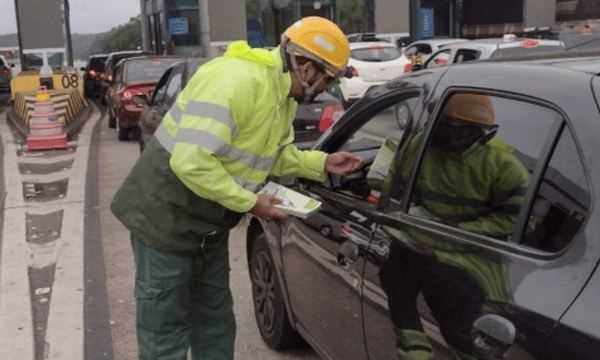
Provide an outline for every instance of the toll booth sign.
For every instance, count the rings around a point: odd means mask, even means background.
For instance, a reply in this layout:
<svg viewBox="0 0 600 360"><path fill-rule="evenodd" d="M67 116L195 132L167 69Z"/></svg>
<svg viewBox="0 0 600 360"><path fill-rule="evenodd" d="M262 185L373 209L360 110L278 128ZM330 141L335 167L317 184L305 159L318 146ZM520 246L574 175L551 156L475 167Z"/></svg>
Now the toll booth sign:
<svg viewBox="0 0 600 360"><path fill-rule="evenodd" d="M418 38L430 38L434 37L435 33L434 12L434 8L420 8L419 11L419 34Z"/></svg>
<svg viewBox="0 0 600 360"><path fill-rule="evenodd" d="M172 17L174 18L169 18L168 22L169 24L169 33L172 35L185 35L189 33L189 23L187 17Z"/></svg>

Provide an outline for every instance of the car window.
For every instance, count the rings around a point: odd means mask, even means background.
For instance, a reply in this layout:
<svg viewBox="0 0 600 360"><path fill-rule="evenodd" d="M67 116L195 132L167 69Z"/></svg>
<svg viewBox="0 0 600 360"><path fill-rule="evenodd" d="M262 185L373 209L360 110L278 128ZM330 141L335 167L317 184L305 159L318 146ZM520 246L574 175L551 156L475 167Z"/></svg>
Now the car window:
<svg viewBox="0 0 600 360"><path fill-rule="evenodd" d="M481 56L481 52L477 50L467 49L459 49L455 57L454 63L460 63L478 60Z"/></svg>
<svg viewBox="0 0 600 360"><path fill-rule="evenodd" d="M411 46L406 49L405 54L407 56L417 56L430 55L433 51L431 46L427 44L416 44Z"/></svg>
<svg viewBox="0 0 600 360"><path fill-rule="evenodd" d="M183 69L180 67L172 74L169 80L166 90L165 97L165 101L166 105L170 107L175 101L178 95L181 90L183 74Z"/></svg>
<svg viewBox="0 0 600 360"><path fill-rule="evenodd" d="M152 105L158 105L163 104L168 84L169 84L168 78L170 75L170 71L172 71L172 69L168 69L159 82L154 92L152 101Z"/></svg>
<svg viewBox="0 0 600 360"><path fill-rule="evenodd" d="M555 136L556 130L562 121L560 114L548 108L531 103L503 97L472 93L457 93L448 98L429 135L424 131L419 131L409 141L394 169L395 176L390 190L392 197L400 201L407 186L413 166L418 165L414 186L410 195L409 214L477 234L502 240L510 240L524 202L527 189L533 184L532 178L535 170L545 153L547 145ZM418 153L426 142L421 162L417 163Z"/></svg>
<svg viewBox="0 0 600 360"><path fill-rule="evenodd" d="M179 60L177 59L150 59L146 60L133 60L128 62L127 77L126 82L157 82L167 69Z"/></svg>
<svg viewBox="0 0 600 360"><path fill-rule="evenodd" d="M395 47L389 47L377 46L375 45L368 48L354 49L351 53L351 57L356 60L367 62L381 62L394 60L400 57L401 53L399 49Z"/></svg>
<svg viewBox="0 0 600 360"><path fill-rule="evenodd" d="M363 123L341 147L341 150L355 153L362 157L365 165L363 171L341 178L340 183L336 185L336 190L375 204L378 200L383 189L383 185L390 167L394 155L408 125L411 121L419 96L415 94L382 109Z"/></svg>
<svg viewBox="0 0 600 360"><path fill-rule="evenodd" d="M430 58L425 65L425 68L434 68L443 67L448 65L450 61L450 58L451 50L449 49L445 50L443 50L437 53Z"/></svg>
<svg viewBox="0 0 600 360"><path fill-rule="evenodd" d="M0 59L0 67L6 67L6 65L3 59L1 57Z"/></svg>
<svg viewBox="0 0 600 360"><path fill-rule="evenodd" d="M570 243L588 215L591 201L589 188L585 176L583 164L576 147L574 138L569 129L565 128L562 133L552 155L549 165L545 171L533 204L523 238L523 243L528 246L549 252L556 252L562 250Z"/></svg>
<svg viewBox="0 0 600 360"><path fill-rule="evenodd" d="M92 70L94 70L98 72L103 72L105 67L105 58L92 58L90 61L89 69Z"/></svg>

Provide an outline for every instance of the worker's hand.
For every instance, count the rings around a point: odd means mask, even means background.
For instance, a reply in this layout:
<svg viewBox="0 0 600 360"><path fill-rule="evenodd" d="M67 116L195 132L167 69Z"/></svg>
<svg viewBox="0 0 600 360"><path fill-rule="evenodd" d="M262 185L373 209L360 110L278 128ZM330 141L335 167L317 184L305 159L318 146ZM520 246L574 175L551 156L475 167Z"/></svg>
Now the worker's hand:
<svg viewBox="0 0 600 360"><path fill-rule="evenodd" d="M338 175L347 175L352 173L356 171L362 167L363 160L358 156L354 154L347 152L342 151L328 155L326 161L326 171L333 174Z"/></svg>
<svg viewBox="0 0 600 360"><path fill-rule="evenodd" d="M249 211L259 218L267 221L274 220L283 220L287 218L287 214L280 210L274 207L274 205L280 204L282 201L271 195L265 194L258 194L256 203L254 207Z"/></svg>

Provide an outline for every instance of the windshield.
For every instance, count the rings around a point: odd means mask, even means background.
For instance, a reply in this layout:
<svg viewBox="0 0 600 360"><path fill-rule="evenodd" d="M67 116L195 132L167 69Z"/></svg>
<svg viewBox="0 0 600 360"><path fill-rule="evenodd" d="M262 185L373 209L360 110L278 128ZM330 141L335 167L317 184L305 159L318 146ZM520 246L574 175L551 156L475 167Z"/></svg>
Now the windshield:
<svg viewBox="0 0 600 360"><path fill-rule="evenodd" d="M381 62L394 60L400 57L401 53L399 49L394 47L388 47L374 46L372 47L352 50L351 57L356 60L368 62Z"/></svg>
<svg viewBox="0 0 600 360"><path fill-rule="evenodd" d="M103 72L105 67L105 65L106 57L101 57L97 58L92 58L90 61L90 67L89 65L90 70L94 70L96 71Z"/></svg>
<svg viewBox="0 0 600 360"><path fill-rule="evenodd" d="M166 70L172 65L179 61L179 59L150 59L146 60L137 60L128 62L126 70L126 82L130 83L135 82L157 82Z"/></svg>

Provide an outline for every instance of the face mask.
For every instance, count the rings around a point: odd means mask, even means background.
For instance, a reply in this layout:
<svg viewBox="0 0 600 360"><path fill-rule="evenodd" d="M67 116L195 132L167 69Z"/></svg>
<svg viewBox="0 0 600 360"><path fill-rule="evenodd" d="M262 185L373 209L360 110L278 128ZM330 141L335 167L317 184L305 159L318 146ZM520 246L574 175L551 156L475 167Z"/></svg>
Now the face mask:
<svg viewBox="0 0 600 360"><path fill-rule="evenodd" d="M448 151L461 153L472 146L476 142L483 138L485 134L484 130L478 126L466 125L458 126L443 122L437 125L432 136L431 145L436 148Z"/></svg>

